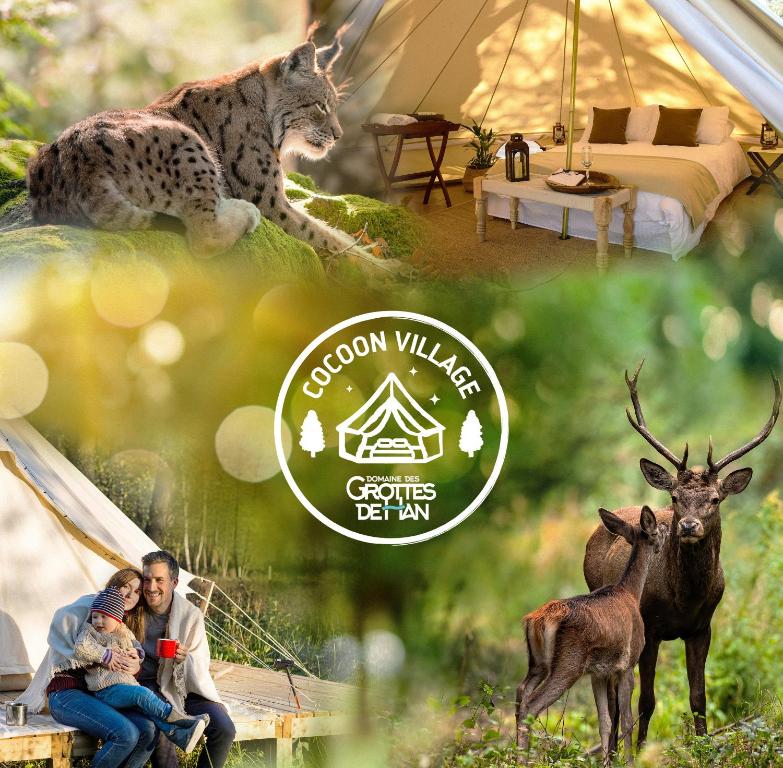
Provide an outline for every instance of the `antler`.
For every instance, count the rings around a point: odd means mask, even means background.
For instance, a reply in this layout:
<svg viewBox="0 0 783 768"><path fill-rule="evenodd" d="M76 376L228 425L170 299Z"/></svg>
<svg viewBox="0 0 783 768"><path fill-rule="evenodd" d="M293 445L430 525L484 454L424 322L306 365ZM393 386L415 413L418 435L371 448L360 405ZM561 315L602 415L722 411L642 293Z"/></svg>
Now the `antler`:
<svg viewBox="0 0 783 768"><path fill-rule="evenodd" d="M646 425L639 400L637 388L637 382L640 371L644 363L643 359L630 379L626 369L625 374L625 380L628 387L635 414L635 421L629 409L625 409L630 424L651 446L675 466L678 471L683 471L687 468L688 446L686 442L684 453L681 459L652 435Z"/></svg>
<svg viewBox="0 0 783 768"><path fill-rule="evenodd" d="M770 434L775 424L779 414L781 403L781 387L778 379L772 371L771 373L775 394L771 416L757 436L740 448L730 453L718 462L712 462L712 440L710 436L707 460L708 468L711 473L715 474L731 463L743 456L763 442Z"/></svg>

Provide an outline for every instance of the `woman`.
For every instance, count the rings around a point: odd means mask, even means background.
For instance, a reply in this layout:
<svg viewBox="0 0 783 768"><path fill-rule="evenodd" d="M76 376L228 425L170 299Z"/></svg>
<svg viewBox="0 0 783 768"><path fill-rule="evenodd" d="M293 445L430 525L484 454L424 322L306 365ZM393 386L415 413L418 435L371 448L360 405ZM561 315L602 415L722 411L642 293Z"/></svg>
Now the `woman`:
<svg viewBox="0 0 783 768"><path fill-rule="evenodd" d="M157 742L157 731L153 723L142 714L132 711L119 712L98 700L88 691L84 681L84 672L73 657L74 641L90 612L93 595L88 595L56 611L51 623L48 638L49 649L32 682L17 701L27 704L31 712L41 711L47 694L50 713L58 723L74 727L102 741L102 745L91 762L91 768L144 768ZM125 622L141 643L144 638L144 608L141 589L142 573L134 568L126 568L119 571L108 580L106 587L116 587L125 599ZM135 674L140 670L140 661L134 652L126 654L115 651L106 666L113 671L124 671Z"/></svg>

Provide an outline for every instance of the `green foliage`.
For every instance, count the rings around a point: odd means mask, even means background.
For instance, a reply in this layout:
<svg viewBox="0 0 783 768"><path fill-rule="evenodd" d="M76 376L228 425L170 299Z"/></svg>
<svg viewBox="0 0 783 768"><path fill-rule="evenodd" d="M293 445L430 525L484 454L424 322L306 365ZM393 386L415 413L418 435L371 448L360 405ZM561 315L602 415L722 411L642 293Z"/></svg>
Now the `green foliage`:
<svg viewBox="0 0 783 768"><path fill-rule="evenodd" d="M470 131L475 138L468 144L475 150L474 157L467 163L468 167L476 169L487 169L492 167L498 159L491 150L497 136L493 129L485 129L474 120L472 126L464 125L462 126Z"/></svg>
<svg viewBox="0 0 783 768"><path fill-rule="evenodd" d="M18 52L28 46L37 47L51 46L54 40L48 28L54 20L72 14L76 8L69 2L56 2L52 0L17 0L1 10L0 16L0 41L6 47ZM0 71L0 138L11 136L16 137L30 137L32 130L27 121L30 112L35 106L35 101L29 91L8 77L7 73Z"/></svg>

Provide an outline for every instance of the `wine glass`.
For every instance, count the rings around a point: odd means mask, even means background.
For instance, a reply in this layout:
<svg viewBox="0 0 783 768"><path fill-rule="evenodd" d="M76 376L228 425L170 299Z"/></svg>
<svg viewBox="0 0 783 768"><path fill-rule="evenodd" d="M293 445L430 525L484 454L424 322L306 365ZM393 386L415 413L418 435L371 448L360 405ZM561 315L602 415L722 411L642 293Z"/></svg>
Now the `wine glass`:
<svg viewBox="0 0 783 768"><path fill-rule="evenodd" d="M589 184L590 180L590 168L592 164L593 160L593 154L591 145L589 143L584 146L582 154L582 164L586 171L586 183Z"/></svg>

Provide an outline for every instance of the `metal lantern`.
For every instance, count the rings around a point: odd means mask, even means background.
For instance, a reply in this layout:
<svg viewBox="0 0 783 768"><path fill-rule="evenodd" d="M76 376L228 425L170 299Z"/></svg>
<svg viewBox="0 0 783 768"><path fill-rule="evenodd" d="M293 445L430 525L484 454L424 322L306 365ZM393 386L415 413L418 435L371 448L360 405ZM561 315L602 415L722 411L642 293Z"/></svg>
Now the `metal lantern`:
<svg viewBox="0 0 783 768"><path fill-rule="evenodd" d="M763 121L760 134L760 143L763 148L768 149L774 148L778 146L778 136L776 130L768 121Z"/></svg>
<svg viewBox="0 0 783 768"><path fill-rule="evenodd" d="M524 181L528 181L530 177L529 170L529 148L522 134L511 134L510 140L505 144L505 159L506 167L505 171L506 179L511 182Z"/></svg>
<svg viewBox="0 0 783 768"><path fill-rule="evenodd" d="M567 137L567 132L565 126L560 122L556 122L553 127L552 135L553 141L555 145L561 145L566 143Z"/></svg>

